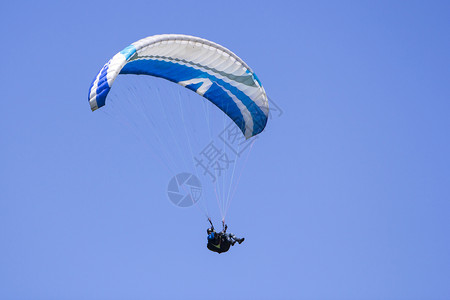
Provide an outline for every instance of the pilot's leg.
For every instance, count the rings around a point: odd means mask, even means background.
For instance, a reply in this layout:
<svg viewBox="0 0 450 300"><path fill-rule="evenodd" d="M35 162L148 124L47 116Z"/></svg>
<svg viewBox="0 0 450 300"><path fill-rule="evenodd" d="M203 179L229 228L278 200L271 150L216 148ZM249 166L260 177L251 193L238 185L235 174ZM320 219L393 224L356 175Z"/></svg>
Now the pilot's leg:
<svg viewBox="0 0 450 300"><path fill-rule="evenodd" d="M229 243L233 246L234 246L235 242L236 242L234 234L228 233L230 234L225 234L225 236L224 236Z"/></svg>
<svg viewBox="0 0 450 300"><path fill-rule="evenodd" d="M232 239L232 245L234 245L237 241L240 245L245 239L246 238L235 238L237 237L233 234L230 234L230 239Z"/></svg>

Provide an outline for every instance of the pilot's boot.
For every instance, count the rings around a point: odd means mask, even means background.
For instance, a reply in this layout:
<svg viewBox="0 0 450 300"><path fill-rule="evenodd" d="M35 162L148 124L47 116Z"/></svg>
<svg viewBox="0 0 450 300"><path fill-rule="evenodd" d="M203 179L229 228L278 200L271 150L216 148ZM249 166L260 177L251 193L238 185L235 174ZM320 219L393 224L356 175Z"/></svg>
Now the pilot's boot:
<svg viewBox="0 0 450 300"><path fill-rule="evenodd" d="M236 241L240 244L246 239L244 238L240 238L236 239Z"/></svg>

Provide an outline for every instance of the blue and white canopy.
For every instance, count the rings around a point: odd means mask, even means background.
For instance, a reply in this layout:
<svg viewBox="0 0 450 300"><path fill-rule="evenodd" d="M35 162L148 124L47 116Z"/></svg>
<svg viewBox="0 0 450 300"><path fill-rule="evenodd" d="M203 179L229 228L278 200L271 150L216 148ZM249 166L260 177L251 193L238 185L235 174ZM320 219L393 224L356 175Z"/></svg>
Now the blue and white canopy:
<svg viewBox="0 0 450 300"><path fill-rule="evenodd" d="M192 90L211 101L232 119L242 131L245 137L249 138L263 131L267 122L269 109L267 97L265 91L256 75L245 62L229 50L217 44L201 38L186 35L172 34L166 34L147 37L132 44L117 54L108 62L102 68L92 83L89 90L89 101L92 111L105 105L106 98L116 77L120 74L138 74L155 76L169 80Z"/></svg>

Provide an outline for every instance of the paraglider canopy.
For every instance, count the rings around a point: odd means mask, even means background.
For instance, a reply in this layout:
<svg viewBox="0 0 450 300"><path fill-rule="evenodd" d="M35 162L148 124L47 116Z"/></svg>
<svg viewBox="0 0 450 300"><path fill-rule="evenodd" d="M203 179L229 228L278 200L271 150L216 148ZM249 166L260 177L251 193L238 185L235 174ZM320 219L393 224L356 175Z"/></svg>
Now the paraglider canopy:
<svg viewBox="0 0 450 300"><path fill-rule="evenodd" d="M232 52L224 47L204 39L187 35L173 34L162 34L148 37L135 42L118 53L104 65L91 84L89 91L89 103L93 111L105 105L107 96L116 77L120 74L132 74L149 75L166 79L179 84L195 92L209 100L231 118L247 139L263 131L266 125L269 111L267 95L256 75L245 62Z"/></svg>

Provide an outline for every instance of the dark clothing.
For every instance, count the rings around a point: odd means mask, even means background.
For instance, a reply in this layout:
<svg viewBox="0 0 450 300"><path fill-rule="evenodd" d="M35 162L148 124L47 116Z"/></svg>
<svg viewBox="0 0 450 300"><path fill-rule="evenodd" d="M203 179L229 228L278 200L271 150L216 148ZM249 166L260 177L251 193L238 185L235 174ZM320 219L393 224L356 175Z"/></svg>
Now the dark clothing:
<svg viewBox="0 0 450 300"><path fill-rule="evenodd" d="M215 242L217 239L218 235L214 230L212 233L211 231L211 235L210 233L207 238L208 240L208 242Z"/></svg>
<svg viewBox="0 0 450 300"><path fill-rule="evenodd" d="M233 244L229 236L229 234L213 232L208 236L208 240L207 247L208 249L214 252L220 253L227 252L232 244Z"/></svg>
<svg viewBox="0 0 450 300"><path fill-rule="evenodd" d="M223 230L218 233L214 230L214 226L210 219L208 218L209 223L211 224L211 228L207 232L209 233L207 239L208 240L207 247L211 251L219 253L227 252L229 250L230 246L234 246L235 242L242 243L244 240L244 238L239 239L233 234L226 233L227 225L222 221L223 226Z"/></svg>

